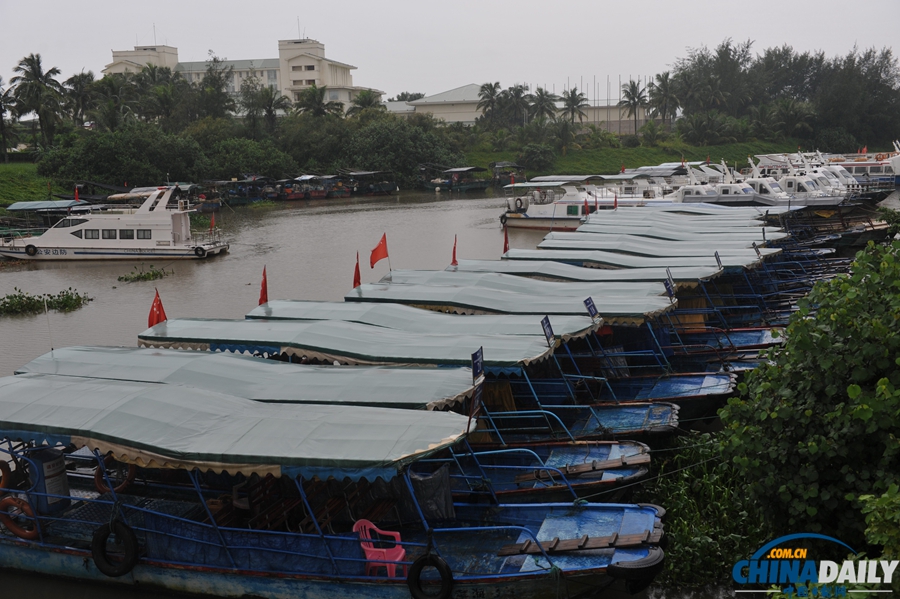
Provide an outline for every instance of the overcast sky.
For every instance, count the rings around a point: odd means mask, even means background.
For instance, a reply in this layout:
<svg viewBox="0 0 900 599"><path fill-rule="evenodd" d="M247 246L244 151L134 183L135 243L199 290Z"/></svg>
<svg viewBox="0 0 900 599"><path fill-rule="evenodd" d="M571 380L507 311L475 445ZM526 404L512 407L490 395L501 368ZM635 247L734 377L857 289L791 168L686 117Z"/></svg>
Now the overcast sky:
<svg viewBox="0 0 900 599"><path fill-rule="evenodd" d="M519 83L544 86L557 92L576 85L590 96L605 97L607 76L615 98L619 78L651 76L665 70L689 48L714 47L726 38L754 41L753 50L788 44L798 51L821 50L829 57L846 54L856 43L860 49L892 47L900 17L900 0L871 0L855 3L833 0L804 1L660 0L514 0L434 0L238 1L157 0L141 2L102 0L31 0L26 4L13 0L0 0L0 74L7 85L19 60L30 53L41 54L45 68L59 67L62 80L85 69L97 75L111 60L111 50L131 50L135 45L166 44L177 48L180 61L204 61L211 49L219 58L238 59L278 58L277 40L309 37L325 44L327 58L354 65L353 84L382 90L390 97L404 90L434 94L467 84L498 80L504 88Z"/></svg>

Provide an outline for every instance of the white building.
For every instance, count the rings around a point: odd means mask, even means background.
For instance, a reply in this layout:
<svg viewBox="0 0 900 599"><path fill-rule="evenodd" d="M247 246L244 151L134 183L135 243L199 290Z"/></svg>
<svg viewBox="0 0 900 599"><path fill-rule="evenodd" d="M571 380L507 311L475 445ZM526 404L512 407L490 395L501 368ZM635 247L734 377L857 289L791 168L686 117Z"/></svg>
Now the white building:
<svg viewBox="0 0 900 599"><path fill-rule="evenodd" d="M278 44L279 58L228 60L223 61L223 67L232 67L233 74L227 88L230 93L239 94L242 81L254 75L265 85L275 88L294 102L303 90L312 86L327 87L327 101L340 101L348 109L351 102L362 90L369 90L380 96L384 93L374 89L354 86L351 71L358 67L326 58L324 44L312 39L280 40ZM129 72L138 73L144 66L152 64L179 72L190 82L200 82L206 71L206 61L179 62L177 48L163 45L137 46L132 51L113 51L113 61L102 70L103 75Z"/></svg>

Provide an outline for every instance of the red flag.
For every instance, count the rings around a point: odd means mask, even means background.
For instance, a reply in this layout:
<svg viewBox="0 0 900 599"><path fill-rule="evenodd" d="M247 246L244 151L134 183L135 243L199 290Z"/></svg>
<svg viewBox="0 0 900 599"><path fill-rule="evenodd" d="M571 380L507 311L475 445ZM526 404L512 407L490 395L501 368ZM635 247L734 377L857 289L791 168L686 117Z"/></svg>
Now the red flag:
<svg viewBox="0 0 900 599"><path fill-rule="evenodd" d="M215 226L215 213L213 212L211 216L209 230L211 233Z"/></svg>
<svg viewBox="0 0 900 599"><path fill-rule="evenodd" d="M585 196L584 201L583 213L586 217L589 213L589 207L588 202L586 197Z"/></svg>
<svg viewBox="0 0 900 599"><path fill-rule="evenodd" d="M710 163L710 155L708 154L706 162L707 164L708 167Z"/></svg>
<svg viewBox="0 0 900 599"><path fill-rule="evenodd" d="M862 150L863 155L864 154L867 154L867 145L865 145Z"/></svg>
<svg viewBox="0 0 900 599"><path fill-rule="evenodd" d="M79 200L79 191L77 185L74 190L74 199L77 203Z"/></svg>
<svg viewBox="0 0 900 599"><path fill-rule="evenodd" d="M682 154L681 161L681 166L684 167L685 167L685 162L684 157Z"/></svg>
<svg viewBox="0 0 900 599"><path fill-rule="evenodd" d="M614 194L614 209L617 209L617 204L618 206L617 199L617 194L618 193Z"/></svg>
<svg viewBox="0 0 900 599"><path fill-rule="evenodd" d="M267 281L266 267L264 266L261 283L260 293L259 300L259 306L268 302Z"/></svg>
<svg viewBox="0 0 900 599"><path fill-rule="evenodd" d="M359 263L359 253L357 252L355 271L354 270L353 287L355 289L361 285L361 279Z"/></svg>
<svg viewBox="0 0 900 599"><path fill-rule="evenodd" d="M156 294L152 303L148 319L148 327L152 327L167 320L167 318L157 289Z"/></svg>
<svg viewBox="0 0 900 599"><path fill-rule="evenodd" d="M510 176L510 184L513 185L515 184L515 175L511 173Z"/></svg>
<svg viewBox="0 0 900 599"><path fill-rule="evenodd" d="M456 257L457 241L457 237L455 234L454 239L454 243L452 253L452 257L451 266L458 266L457 255Z"/></svg>
<svg viewBox="0 0 900 599"><path fill-rule="evenodd" d="M625 173L625 167L624 163L622 163L620 172L623 173Z"/></svg>
<svg viewBox="0 0 900 599"><path fill-rule="evenodd" d="M503 253L508 253L509 249L508 228L504 225L504 242Z"/></svg>
<svg viewBox="0 0 900 599"><path fill-rule="evenodd" d="M370 258L370 268L374 268L375 264L382 259L388 258L388 251L386 239L386 232L373 250L372 250Z"/></svg>

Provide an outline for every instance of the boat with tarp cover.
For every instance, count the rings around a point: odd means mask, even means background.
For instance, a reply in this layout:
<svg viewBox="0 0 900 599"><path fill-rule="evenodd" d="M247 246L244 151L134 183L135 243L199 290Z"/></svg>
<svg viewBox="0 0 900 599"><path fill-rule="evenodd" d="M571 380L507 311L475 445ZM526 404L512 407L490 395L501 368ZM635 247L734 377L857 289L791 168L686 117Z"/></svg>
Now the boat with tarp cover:
<svg viewBox="0 0 900 599"><path fill-rule="evenodd" d="M247 353L291 361L359 365L471 365L473 348L483 348L483 366L488 379L485 396L500 403L483 402L477 422L494 442L540 442L552 440L585 440L672 432L677 425L677 406L664 402L644 402L592 403L590 385L577 394L574 385L565 401L543 404L539 396L513 397L507 381L515 376L529 380L533 377L561 376L562 371L553 354L557 341L551 347L545 338L535 335L466 335L410 333L406 331L345 321L319 320L314 321L178 319L161 323L138 335L138 345L147 347Z"/></svg>
<svg viewBox="0 0 900 599"><path fill-rule="evenodd" d="M459 593L522 598L554 597L562 576L571 596L587 596L611 584L645 587L663 566L661 509L647 505L576 503L501 505L453 503L447 468L425 476L410 473L410 465L462 440L469 424L467 417L443 412L321 405L268 405L219 393L181 386L34 374L0 378L0 468L3 497L0 501L0 559L6 568L42 575L220 597L359 597L384 598ZM115 475L121 465L130 475L121 482Z"/></svg>
<svg viewBox="0 0 900 599"><path fill-rule="evenodd" d="M86 379L101 379L177 385L224 393L264 403L295 404L320 404L430 410L450 410L464 414L471 413L472 398L483 377L474 380L470 368L411 368L361 367L345 368L291 364L232 354L139 348L103 347L69 347L51 351L18 369L16 374L48 374ZM573 500L580 496L603 492L605 500L612 500L611 489L646 475L650 458L646 444L630 441L597 441L591 442L536 444L515 447L515 451L477 451L464 442L447 451L453 459L441 455L440 464L449 463L455 495L467 486L466 501L478 498L500 502L540 502ZM534 478L536 469L543 473Z"/></svg>

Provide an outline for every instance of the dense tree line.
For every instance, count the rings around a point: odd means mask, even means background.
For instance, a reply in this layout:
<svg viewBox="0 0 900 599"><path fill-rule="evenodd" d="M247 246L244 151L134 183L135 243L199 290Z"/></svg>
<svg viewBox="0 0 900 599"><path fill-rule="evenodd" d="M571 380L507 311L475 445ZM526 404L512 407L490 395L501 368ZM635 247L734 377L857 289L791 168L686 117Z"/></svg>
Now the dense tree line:
<svg viewBox="0 0 900 599"><path fill-rule="evenodd" d="M738 44L727 39L714 49L693 49L644 87L638 80L624 83L620 105L637 130L645 112L649 115L637 135L618 136L607 131L603 124L586 123L587 96L575 86L560 95L518 84L503 90L499 82L487 82L480 87L478 109L481 113L474 126L448 125L420 115L405 120L388 113L376 93L361 92L350 106L327 100L326 88L311 86L294 103L253 75L243 80L238 94L227 92L233 73L223 60L210 53L203 79L192 83L173 70L150 65L138 72L97 77L86 71L59 82L59 69L45 67L40 55L32 54L20 60L8 85L0 78L0 150L5 159L8 148L23 142L40 152L40 173L62 180L91 177L110 183L158 184L143 178L176 171L189 179L231 177L251 172L280 178L306 172L323 173L348 168L395 171L401 183L413 184L419 162L460 166L466 151L514 153L529 169L551 169L555 157L579 150L658 145L682 154L686 145L711 145L736 142L789 140L825 151L852 152L865 145L885 147L900 134L900 70L891 50L852 50L844 57L826 58L823 53L799 53L788 45L753 54L751 41ZM135 162L150 154L161 160L133 175ZM412 101L424 95L420 93L403 92L390 100ZM93 151L105 156L103 164L87 164ZM167 154L182 156L175 166L161 158Z"/></svg>

